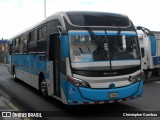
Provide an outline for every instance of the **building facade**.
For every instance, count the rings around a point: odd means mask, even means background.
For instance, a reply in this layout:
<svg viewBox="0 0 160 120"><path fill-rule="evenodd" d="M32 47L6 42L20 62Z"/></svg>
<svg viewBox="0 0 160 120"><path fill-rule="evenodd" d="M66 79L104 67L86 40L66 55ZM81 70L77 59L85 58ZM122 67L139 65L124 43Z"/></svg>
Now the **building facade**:
<svg viewBox="0 0 160 120"><path fill-rule="evenodd" d="M0 63L3 63L7 64L8 62L9 57L8 52L8 40L6 39L1 39L0 42Z"/></svg>

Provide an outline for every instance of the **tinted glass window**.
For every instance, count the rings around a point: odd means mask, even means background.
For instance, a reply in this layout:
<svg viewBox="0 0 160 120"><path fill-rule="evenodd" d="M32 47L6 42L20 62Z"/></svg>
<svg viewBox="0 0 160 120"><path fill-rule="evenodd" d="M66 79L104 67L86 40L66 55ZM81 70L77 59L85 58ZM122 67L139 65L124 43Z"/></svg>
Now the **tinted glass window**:
<svg viewBox="0 0 160 120"><path fill-rule="evenodd" d="M39 40L46 38L47 32L47 28L48 27L44 26L40 28L39 28L38 32L39 38Z"/></svg>
<svg viewBox="0 0 160 120"><path fill-rule="evenodd" d="M32 31L30 35L31 35L30 38L31 43L32 41L36 41L37 39L37 30L33 30L35 31Z"/></svg>
<svg viewBox="0 0 160 120"><path fill-rule="evenodd" d="M16 46L16 42L15 38L12 42L12 45L15 46Z"/></svg>
<svg viewBox="0 0 160 120"><path fill-rule="evenodd" d="M28 39L27 36L24 36L23 43L23 53L27 53L27 43Z"/></svg>
<svg viewBox="0 0 160 120"><path fill-rule="evenodd" d="M76 25L85 26L122 26L120 27L126 26L130 26L130 22L127 16L125 16L117 14L110 13L96 12L67 12L67 14L72 24Z"/></svg>
<svg viewBox="0 0 160 120"><path fill-rule="evenodd" d="M49 35L50 33L54 33L57 32L57 26L61 26L60 22L58 21L60 20L55 20L48 22L47 26L48 24L48 31Z"/></svg>
<svg viewBox="0 0 160 120"><path fill-rule="evenodd" d="M28 52L34 52L35 53L36 52L37 44L37 30L35 30L31 32L30 35L30 40L28 44Z"/></svg>
<svg viewBox="0 0 160 120"><path fill-rule="evenodd" d="M86 62L101 61L105 61L110 59L113 60L131 60L138 59L139 57L138 47L137 44L137 40L135 36L102 36L96 35L97 39L93 41L90 35L71 35L69 36L70 44L70 51L71 61L75 63L76 62Z"/></svg>
<svg viewBox="0 0 160 120"><path fill-rule="evenodd" d="M16 38L16 45L17 47L20 43L18 42L20 42L19 38Z"/></svg>

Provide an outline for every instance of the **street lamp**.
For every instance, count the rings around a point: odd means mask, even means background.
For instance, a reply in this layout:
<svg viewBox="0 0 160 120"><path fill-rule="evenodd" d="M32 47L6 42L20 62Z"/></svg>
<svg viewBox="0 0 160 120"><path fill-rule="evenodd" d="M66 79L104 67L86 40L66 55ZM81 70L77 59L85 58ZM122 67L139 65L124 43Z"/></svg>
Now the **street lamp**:
<svg viewBox="0 0 160 120"><path fill-rule="evenodd" d="M46 18L46 0L44 0L44 18Z"/></svg>

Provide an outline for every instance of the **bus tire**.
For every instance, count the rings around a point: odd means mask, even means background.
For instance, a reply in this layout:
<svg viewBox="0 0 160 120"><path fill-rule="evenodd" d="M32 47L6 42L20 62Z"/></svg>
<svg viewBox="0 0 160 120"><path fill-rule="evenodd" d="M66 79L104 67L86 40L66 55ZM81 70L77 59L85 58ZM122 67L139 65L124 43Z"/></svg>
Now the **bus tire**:
<svg viewBox="0 0 160 120"><path fill-rule="evenodd" d="M44 77L42 78L40 78L40 91L42 95L45 99L48 99L48 92L47 87L47 83Z"/></svg>

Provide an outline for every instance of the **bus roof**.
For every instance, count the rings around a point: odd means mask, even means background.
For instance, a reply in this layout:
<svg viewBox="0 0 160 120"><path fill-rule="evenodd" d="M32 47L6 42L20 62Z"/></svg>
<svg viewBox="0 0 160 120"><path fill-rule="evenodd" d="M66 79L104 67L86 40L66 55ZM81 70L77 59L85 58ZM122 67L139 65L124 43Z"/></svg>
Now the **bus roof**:
<svg viewBox="0 0 160 120"><path fill-rule="evenodd" d="M109 26L116 27L114 26L123 27L130 26L131 24L129 19L128 16L120 14L104 12L86 11L61 11L63 12L58 12L46 18L37 24L32 26L29 28L25 30L17 35L11 38L13 38L17 36L19 36L26 32L29 32L37 27L47 23L48 22L53 20L56 19L60 20L61 23L64 28L65 28L65 24L63 19L64 17L71 26L82 27L90 26L94 27L97 26L104 27Z"/></svg>

